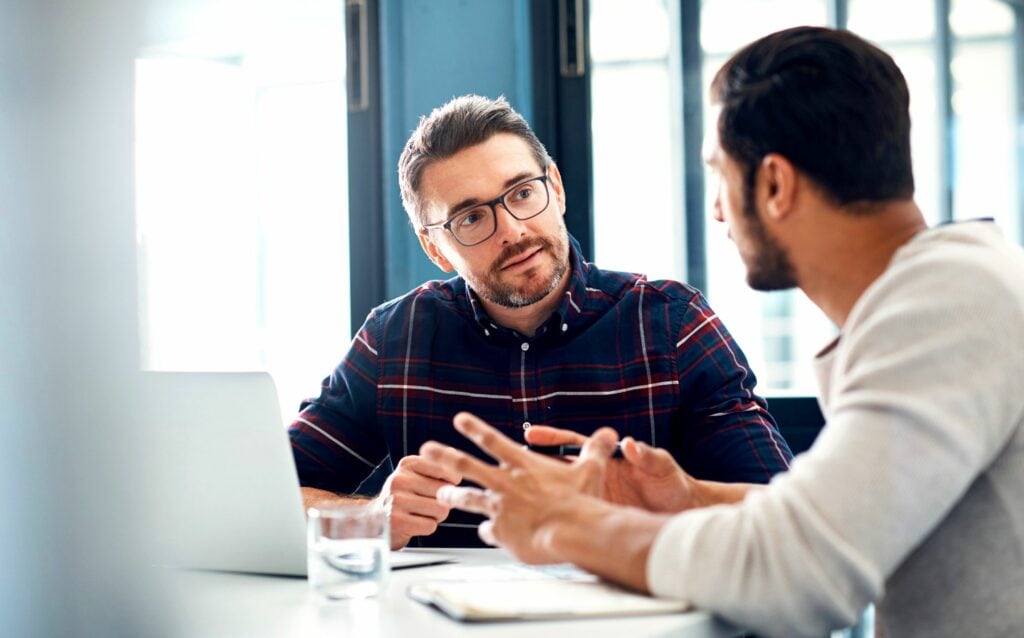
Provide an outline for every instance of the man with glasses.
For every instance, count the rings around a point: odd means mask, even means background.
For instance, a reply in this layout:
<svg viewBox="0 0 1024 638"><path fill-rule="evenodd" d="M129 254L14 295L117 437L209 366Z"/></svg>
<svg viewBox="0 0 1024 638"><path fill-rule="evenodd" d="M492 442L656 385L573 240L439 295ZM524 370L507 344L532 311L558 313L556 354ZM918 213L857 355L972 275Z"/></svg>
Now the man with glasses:
<svg viewBox="0 0 1024 638"><path fill-rule="evenodd" d="M418 543L445 546L478 545L479 516L450 510L434 498L440 486L460 484L461 475L416 453L428 439L472 450L451 426L453 415L467 409L495 424L518 444L551 444L552 430L534 423L590 434L601 425L667 450L695 476L726 482L763 483L788 466L791 453L754 389L756 381L743 355L698 291L680 283L603 270L585 261L564 223L565 196L559 171L523 118L504 101L467 95L453 100L423 118L401 154L399 173L403 202L425 253L442 270L459 274L451 280L430 282L371 311L340 365L324 382L320 397L306 401L289 431L307 506L346 502L373 490L359 485L376 468L391 474L370 504L390 503L392 544L397 549L416 537ZM633 495L621 491L626 479L611 472L605 488L609 496L628 503Z"/></svg>

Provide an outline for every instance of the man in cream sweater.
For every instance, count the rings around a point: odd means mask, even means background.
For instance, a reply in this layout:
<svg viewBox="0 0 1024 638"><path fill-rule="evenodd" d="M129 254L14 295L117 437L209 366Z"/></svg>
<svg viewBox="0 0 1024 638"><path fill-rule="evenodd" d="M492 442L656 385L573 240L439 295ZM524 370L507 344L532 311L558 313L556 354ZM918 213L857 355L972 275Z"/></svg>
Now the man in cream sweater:
<svg viewBox="0 0 1024 638"><path fill-rule="evenodd" d="M852 623L867 604L875 601L880 632L888 636L1020 635L1024 627L1024 255L989 222L959 223L928 229L913 199L907 85L890 56L849 32L803 27L768 35L735 54L719 72L710 88L716 125L706 142L705 158L719 180L713 216L726 224L747 268L748 283L761 291L799 286L841 330L815 359L826 424L814 446L767 486L712 483L686 476L664 452L625 438L623 461L609 458L619 437L607 428L590 437L537 426L529 432L532 444L583 443L581 457L570 464L528 453L470 414L456 416L455 427L503 464L493 467L445 446L429 443L421 451L488 489L445 487L437 495L443 503L489 515L479 534L529 562L571 561L612 581L657 595L685 599L768 636L818 636Z"/></svg>

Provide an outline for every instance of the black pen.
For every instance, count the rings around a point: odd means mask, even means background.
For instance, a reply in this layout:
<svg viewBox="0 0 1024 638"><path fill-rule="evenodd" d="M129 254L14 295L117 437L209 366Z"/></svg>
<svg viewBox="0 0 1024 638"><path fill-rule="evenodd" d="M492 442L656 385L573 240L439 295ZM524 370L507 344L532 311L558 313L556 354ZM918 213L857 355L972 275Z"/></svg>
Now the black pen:
<svg viewBox="0 0 1024 638"><path fill-rule="evenodd" d="M530 451L544 455L561 457L574 456L579 456L583 447L579 445L532 446L527 444L526 448ZM617 444L611 458L623 458L621 443Z"/></svg>

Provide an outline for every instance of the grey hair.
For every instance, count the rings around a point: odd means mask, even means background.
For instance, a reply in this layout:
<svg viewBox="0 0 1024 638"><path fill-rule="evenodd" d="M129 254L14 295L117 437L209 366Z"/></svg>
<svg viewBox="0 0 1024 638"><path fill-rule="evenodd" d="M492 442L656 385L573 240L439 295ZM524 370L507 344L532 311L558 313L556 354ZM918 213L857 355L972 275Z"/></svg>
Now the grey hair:
<svg viewBox="0 0 1024 638"><path fill-rule="evenodd" d="M405 145L398 163L399 183L403 205L414 227L420 230L427 222L419 191L424 170L434 162L448 158L462 150L486 141L496 134L505 133L516 135L526 142L541 168L546 168L552 161L545 148L522 116L512 108L503 95L494 100L471 94L454 98L421 118Z"/></svg>

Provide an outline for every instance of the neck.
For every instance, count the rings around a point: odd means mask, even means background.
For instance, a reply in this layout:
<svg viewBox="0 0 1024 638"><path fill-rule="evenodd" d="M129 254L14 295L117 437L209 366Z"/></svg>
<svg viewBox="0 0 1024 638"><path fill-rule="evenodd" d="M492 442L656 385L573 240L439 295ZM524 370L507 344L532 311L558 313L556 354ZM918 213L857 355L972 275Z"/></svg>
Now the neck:
<svg viewBox="0 0 1024 638"><path fill-rule="evenodd" d="M824 209L813 224L807 225L802 236L792 243L790 252L800 287L817 306L839 327L843 327L852 308L865 291L887 268L895 252L927 226L916 204L911 200L878 204L873 211L861 212L839 209Z"/></svg>
<svg viewBox="0 0 1024 638"><path fill-rule="evenodd" d="M570 284L572 272L570 268L562 278L558 286L539 301L524 307L512 308L496 304L478 295L479 301L488 314L498 325L515 331L525 336L530 337L534 336L537 330L551 315L558 306Z"/></svg>

